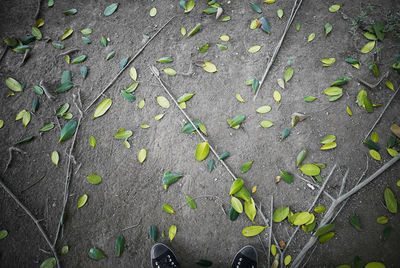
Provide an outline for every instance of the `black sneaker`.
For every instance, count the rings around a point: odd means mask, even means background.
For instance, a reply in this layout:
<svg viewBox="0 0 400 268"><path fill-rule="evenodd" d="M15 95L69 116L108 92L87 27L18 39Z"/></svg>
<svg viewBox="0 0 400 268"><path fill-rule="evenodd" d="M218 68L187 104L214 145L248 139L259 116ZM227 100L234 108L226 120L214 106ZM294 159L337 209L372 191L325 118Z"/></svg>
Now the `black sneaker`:
<svg viewBox="0 0 400 268"><path fill-rule="evenodd" d="M257 253L254 247L247 245L238 251L233 260L232 265L231 263L231 268L257 268L258 260Z"/></svg>
<svg viewBox="0 0 400 268"><path fill-rule="evenodd" d="M171 249L165 245L161 243L157 243L152 247L151 252L151 259L152 267L155 268L178 268L180 267L178 262L177 261L176 257Z"/></svg>

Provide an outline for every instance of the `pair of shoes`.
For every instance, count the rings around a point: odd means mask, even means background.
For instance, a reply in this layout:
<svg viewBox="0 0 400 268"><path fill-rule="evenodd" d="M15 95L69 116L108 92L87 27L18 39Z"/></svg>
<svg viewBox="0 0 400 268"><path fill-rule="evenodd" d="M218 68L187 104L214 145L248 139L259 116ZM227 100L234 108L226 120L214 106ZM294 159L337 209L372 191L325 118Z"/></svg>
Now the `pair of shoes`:
<svg viewBox="0 0 400 268"><path fill-rule="evenodd" d="M161 243L156 243L151 250L151 260L153 268L178 268L180 267L175 255L171 249L165 245ZM254 247L247 245L238 251L233 260L230 268L257 268L257 253Z"/></svg>

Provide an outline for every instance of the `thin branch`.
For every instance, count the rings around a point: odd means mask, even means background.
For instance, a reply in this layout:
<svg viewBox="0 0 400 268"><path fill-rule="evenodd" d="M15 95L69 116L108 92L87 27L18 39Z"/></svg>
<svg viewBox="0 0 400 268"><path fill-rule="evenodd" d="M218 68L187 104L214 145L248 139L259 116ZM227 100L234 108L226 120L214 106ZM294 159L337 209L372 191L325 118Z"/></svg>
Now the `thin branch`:
<svg viewBox="0 0 400 268"><path fill-rule="evenodd" d="M140 218L138 223L135 225L128 227L125 228L120 231L124 231L130 229L135 228L140 225L142 218Z"/></svg>
<svg viewBox="0 0 400 268"><path fill-rule="evenodd" d="M153 66L150 66L150 69L165 91L167 93L174 103L183 114L187 120L188 120L195 130L199 135L204 142L208 142L208 141L198 129L190 118L182 108L181 108L176 100L169 91L164 83L159 76L159 72L157 68ZM222 164L226 169L228 172L232 177L233 181L236 180L236 177L230 169L222 159L220 159L219 155L210 143L209 142L209 147L210 149L216 157Z"/></svg>
<svg viewBox="0 0 400 268"><path fill-rule="evenodd" d="M23 59L22 60L19 66L20 67L22 67L27 59L29 58L30 54L30 49L26 49L24 53Z"/></svg>
<svg viewBox="0 0 400 268"><path fill-rule="evenodd" d="M69 54L70 53L71 53L75 52L80 51L80 48L73 48L71 49L70 49L59 54L58 56L64 56Z"/></svg>
<svg viewBox="0 0 400 268"><path fill-rule="evenodd" d="M55 99L55 96L51 94L48 90L44 85L43 80L42 79L39 84L39 85L43 90L47 98L52 101Z"/></svg>
<svg viewBox="0 0 400 268"><path fill-rule="evenodd" d="M344 190L346 183L349 172L349 170L348 168L344 176L343 177L341 187L339 191L338 197L340 197L342 194Z"/></svg>
<svg viewBox="0 0 400 268"><path fill-rule="evenodd" d="M270 215L271 223L269 231L268 246L268 251L269 249L267 256L268 268L270 268L271 263L270 262L270 257L271 247L272 239L273 217L273 210L274 206L273 204L274 202L273 195L271 195L270 211Z"/></svg>
<svg viewBox="0 0 400 268"><path fill-rule="evenodd" d="M78 97L75 95L73 95L73 102L78 110L80 115L79 119L78 117L77 127L73 137L72 142L70 149L69 154L67 165L66 175L65 179L64 190L63 203L62 210L59 221L58 220L58 225L53 244L54 248L56 244L58 239L61 227L63 223L63 219L65 214L66 207L68 199L68 194L71 175L71 158L74 147L82 118L83 118L83 113L81 109L81 108L80 104L79 106L76 100L81 98L80 97L80 91L78 91Z"/></svg>
<svg viewBox="0 0 400 268"><path fill-rule="evenodd" d="M372 90L376 90L376 89L381 82L388 76L389 72L387 72L378 80L379 81L374 84L369 83L364 80L360 78L357 78L358 81L364 85L368 87Z"/></svg>
<svg viewBox="0 0 400 268"><path fill-rule="evenodd" d="M345 200L360 190L375 179L385 171L393 165L400 159L400 154L390 160L364 181L354 187L346 193L337 198L335 201L333 201L330 207L326 213L318 227L319 228L325 225L330 222L337 206ZM297 267L300 265L308 251L317 241L317 237L312 236L300 252L292 263L292 267Z"/></svg>
<svg viewBox="0 0 400 268"><path fill-rule="evenodd" d="M3 182L0 178L0 184L2 187L9 195L25 212L33 221L37 227L43 237L51 250L55 259L56 259L57 267L60 268L60 263L58 257L58 256L54 247L51 243L47 235L44 231L36 217L32 214L30 210L23 205L20 201L12 192Z"/></svg>
<svg viewBox="0 0 400 268"><path fill-rule="evenodd" d="M308 257L306 261L303 265L302 268L306 267L307 264L311 258L318 245L319 244L316 244L311 252Z"/></svg>
<svg viewBox="0 0 400 268"><path fill-rule="evenodd" d="M265 71L261 80L257 91L253 99L254 100L255 100L257 96L259 91L260 91L262 86L265 81L266 77L269 72L269 71L277 56L282 44L291 24L292 24L293 20L295 17L297 12L301 5L303 1L304 0L296 0L294 4L292 9L291 14L285 28L281 38L274 50L273 54L268 63Z"/></svg>
<svg viewBox="0 0 400 268"><path fill-rule="evenodd" d="M0 56L0 62L1 62L4 56L8 50L8 46L5 46L5 47L1 55Z"/></svg>
<svg viewBox="0 0 400 268"><path fill-rule="evenodd" d="M35 182L28 186L24 189L19 192L22 193L31 188L37 184L45 178L47 174L44 175L39 179Z"/></svg>
<svg viewBox="0 0 400 268"><path fill-rule="evenodd" d="M308 184L310 184L310 185L319 189L322 187L313 182L311 182L301 176L297 174L294 174L296 177L302 180ZM323 193L329 198L332 200L336 199L332 197L328 192L324 191Z"/></svg>
<svg viewBox="0 0 400 268"><path fill-rule="evenodd" d="M13 146L8 148L9 154L9 159L7 163L3 172L3 175L7 170L12 161L12 156L13 158L12 152L15 151L26 155L28 153L16 147Z"/></svg>
<svg viewBox="0 0 400 268"><path fill-rule="evenodd" d="M37 0L38 4L37 5L37 9L35 13L34 19L37 20L39 16L40 12L41 4L41 0Z"/></svg>
<svg viewBox="0 0 400 268"><path fill-rule="evenodd" d="M141 48L129 61L125 66L125 67L120 70L117 74L110 82L100 93L88 106L84 111L86 112L108 89L112 86L119 76L123 73L125 69L129 67L130 65L137 57L156 36L175 18L175 16L171 18L150 38L147 41Z"/></svg>
<svg viewBox="0 0 400 268"><path fill-rule="evenodd" d="M373 130L377 124L378 124L382 117L385 112L395 97L399 91L400 89L400 85L398 88L392 96L386 105L384 109L381 113L378 118L375 122L374 124L367 134L364 139L366 140Z"/></svg>
<svg viewBox="0 0 400 268"><path fill-rule="evenodd" d="M257 236L261 244L266 255L268 255L268 253L261 239L261 237L259 233Z"/></svg>

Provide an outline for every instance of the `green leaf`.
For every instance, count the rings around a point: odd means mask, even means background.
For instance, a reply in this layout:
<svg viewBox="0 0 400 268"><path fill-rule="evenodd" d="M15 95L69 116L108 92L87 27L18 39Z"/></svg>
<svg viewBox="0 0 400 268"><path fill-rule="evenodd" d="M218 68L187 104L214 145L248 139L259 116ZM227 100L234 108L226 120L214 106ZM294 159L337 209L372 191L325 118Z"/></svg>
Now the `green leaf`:
<svg viewBox="0 0 400 268"><path fill-rule="evenodd" d="M88 28L84 28L86 29L82 29L80 32L85 35L88 35L92 33L92 29Z"/></svg>
<svg viewBox="0 0 400 268"><path fill-rule="evenodd" d="M304 174L310 176L316 176L320 174L320 168L317 166L313 164L304 164L299 168L302 172Z"/></svg>
<svg viewBox="0 0 400 268"><path fill-rule="evenodd" d="M72 82L68 81L68 82L63 83L57 87L55 91L58 93L62 93L70 90L74 85Z"/></svg>
<svg viewBox="0 0 400 268"><path fill-rule="evenodd" d="M331 134L329 135L328 135L321 139L319 143L322 144L326 144L334 142L336 140L336 136Z"/></svg>
<svg viewBox="0 0 400 268"><path fill-rule="evenodd" d="M382 216L377 218L377 223L382 224L387 224L389 222L389 218L385 216Z"/></svg>
<svg viewBox="0 0 400 268"><path fill-rule="evenodd" d="M115 51L111 51L111 53L110 51L106 57L106 60L110 60L111 59L115 56L116 52Z"/></svg>
<svg viewBox="0 0 400 268"><path fill-rule="evenodd" d="M231 128L236 128L236 129L240 127L240 124L244 121L245 117L245 115L244 114L240 114L231 119L227 119L228 123L229 124Z"/></svg>
<svg viewBox="0 0 400 268"><path fill-rule="evenodd" d="M228 47L224 45L220 44L216 44L216 45L219 49L223 51L223 50L227 50Z"/></svg>
<svg viewBox="0 0 400 268"><path fill-rule="evenodd" d="M38 131L43 132L45 132L50 130L54 128L54 124L52 123L50 123L45 125Z"/></svg>
<svg viewBox="0 0 400 268"><path fill-rule="evenodd" d="M184 13L188 13L194 8L195 4L195 3L194 1L190 1L186 3L186 7L183 9L185 9Z"/></svg>
<svg viewBox="0 0 400 268"><path fill-rule="evenodd" d="M122 254L124 250L125 244L125 237L124 239L123 235L121 235L117 237L116 242L116 251L117 257L120 257Z"/></svg>
<svg viewBox="0 0 400 268"><path fill-rule="evenodd" d="M278 223L281 222L287 218L289 214L289 207L282 206L275 210L274 214L273 215L273 221Z"/></svg>
<svg viewBox="0 0 400 268"><path fill-rule="evenodd" d="M330 232L326 233L318 237L319 242L322 243L328 242L330 240L334 237L335 233L333 232Z"/></svg>
<svg viewBox="0 0 400 268"><path fill-rule="evenodd" d="M282 141L287 138L290 134L290 132L291 132L289 128L286 128L282 131L280 140Z"/></svg>
<svg viewBox="0 0 400 268"><path fill-rule="evenodd" d="M255 226L250 226L243 229L242 231L242 235L248 237L256 236L257 235L261 233L267 226L259 226L253 225Z"/></svg>
<svg viewBox="0 0 400 268"><path fill-rule="evenodd" d="M362 53L364 53L365 54L370 52L375 46L376 41L371 41L369 42L362 47L361 52Z"/></svg>
<svg viewBox="0 0 400 268"><path fill-rule="evenodd" d="M307 151L308 150L304 149L297 155L296 162L296 167L298 167L304 160L307 155Z"/></svg>
<svg viewBox="0 0 400 268"><path fill-rule="evenodd" d="M195 158L196 160L201 162L202 161L208 156L209 152L209 146L208 142L203 142L199 144L198 144L196 148L195 154Z"/></svg>
<svg viewBox="0 0 400 268"><path fill-rule="evenodd" d="M195 94L189 93L184 93L183 95L179 97L177 101L178 101L178 103L186 102L187 101L191 99Z"/></svg>
<svg viewBox="0 0 400 268"><path fill-rule="evenodd" d="M85 193L84 195L83 195L79 198L78 203L77 205L78 209L82 207L86 204L88 197Z"/></svg>
<svg viewBox="0 0 400 268"><path fill-rule="evenodd" d="M22 121L24 126L25 126L26 128L29 123L31 119L31 117L30 112L25 112L23 115Z"/></svg>
<svg viewBox="0 0 400 268"><path fill-rule="evenodd" d="M138 160L140 164L141 162L141 164L146 160L147 152L145 149L141 149L138 154Z"/></svg>
<svg viewBox="0 0 400 268"><path fill-rule="evenodd" d="M323 235L331 231L335 228L334 224L327 224L323 226L317 229L318 230L314 233L315 234L313 235L318 237Z"/></svg>
<svg viewBox="0 0 400 268"><path fill-rule="evenodd" d="M54 3L54 0L48 0L48 7L53 7Z"/></svg>
<svg viewBox="0 0 400 268"><path fill-rule="evenodd" d="M336 142L329 142L331 143L327 143L323 145L320 149L323 150L327 150L332 149L337 147L337 146Z"/></svg>
<svg viewBox="0 0 400 268"><path fill-rule="evenodd" d="M77 121L73 120L70 120L63 128L61 131L60 136L58 143L65 141L72 137L76 130L78 124Z"/></svg>
<svg viewBox="0 0 400 268"><path fill-rule="evenodd" d="M232 184L230 190L229 195L232 195L236 193L243 187L244 183L242 179L241 178L237 178Z"/></svg>
<svg viewBox="0 0 400 268"><path fill-rule="evenodd" d="M372 150L369 151L369 153L373 159L378 160L376 161L380 161L382 160L381 158L381 154L380 156L379 152L376 151L372 149Z"/></svg>
<svg viewBox="0 0 400 268"><path fill-rule="evenodd" d="M293 179L290 173L286 172L280 170L281 176L284 181L289 184L291 184L293 181Z"/></svg>
<svg viewBox="0 0 400 268"><path fill-rule="evenodd" d="M277 16L281 19L283 17L284 13L282 9L278 9L277 12Z"/></svg>
<svg viewBox="0 0 400 268"><path fill-rule="evenodd" d="M51 268L55 267L57 263L55 258L54 257L50 257L43 261L41 265L40 264L40 268Z"/></svg>
<svg viewBox="0 0 400 268"><path fill-rule="evenodd" d="M287 266L289 265L292 259L290 255L287 255L284 259L284 265Z"/></svg>
<svg viewBox="0 0 400 268"><path fill-rule="evenodd" d="M69 248L66 244L65 246L63 246L61 250L61 254L64 255L68 253L69 252Z"/></svg>
<svg viewBox="0 0 400 268"><path fill-rule="evenodd" d="M362 231L361 230L359 219L357 215L356 214L352 214L354 215L349 216L349 220L352 226L353 225L358 231Z"/></svg>
<svg viewBox="0 0 400 268"><path fill-rule="evenodd" d="M174 210L173 210L172 206L171 206L168 204L164 204L162 207L162 208L166 213L171 214L175 214Z"/></svg>
<svg viewBox="0 0 400 268"><path fill-rule="evenodd" d="M84 43L85 42L87 44L91 44L92 42L92 41L89 37L83 36L81 37Z"/></svg>
<svg viewBox="0 0 400 268"><path fill-rule="evenodd" d="M310 41L314 40L315 36L315 33L311 33L308 37L308 42L312 42Z"/></svg>
<svg viewBox="0 0 400 268"><path fill-rule="evenodd" d="M231 198L231 204L233 208L234 208L236 212L241 213L243 212L243 206L240 200L237 198L233 196Z"/></svg>
<svg viewBox="0 0 400 268"><path fill-rule="evenodd" d="M337 12L340 8L341 6L336 4L334 5L333 5L329 7L329 11L332 13Z"/></svg>
<svg viewBox="0 0 400 268"><path fill-rule="evenodd" d="M102 182L102 177L100 175L96 174L91 174L87 176L87 180L92 184L96 185Z"/></svg>
<svg viewBox="0 0 400 268"><path fill-rule="evenodd" d="M196 203L190 196L186 195L185 196L187 203L191 209L195 209L197 208L197 204Z"/></svg>
<svg viewBox="0 0 400 268"><path fill-rule="evenodd" d="M119 140L125 140L132 136L132 131L128 130L123 129L125 128L120 128L114 136L114 138L115 138Z"/></svg>
<svg viewBox="0 0 400 268"><path fill-rule="evenodd" d="M397 202L396 198L394 194L389 187L386 187L384 194L384 196L386 207L387 208L389 212L394 214L397 213Z"/></svg>
<svg viewBox="0 0 400 268"><path fill-rule="evenodd" d="M235 197L240 198L245 201L249 201L251 200L251 196L249 192L245 186L241 187L239 191L234 194Z"/></svg>
<svg viewBox="0 0 400 268"><path fill-rule="evenodd" d="M392 228L391 226L386 226L383 231L383 240L386 241L388 239L391 232Z"/></svg>
<svg viewBox="0 0 400 268"><path fill-rule="evenodd" d="M15 145L16 145L28 142L34 139L36 137L34 136L29 136L27 137L26 137L16 142Z"/></svg>
<svg viewBox="0 0 400 268"><path fill-rule="evenodd" d="M177 74L175 70L171 68L165 68L161 70L164 71L167 75L174 76Z"/></svg>
<svg viewBox="0 0 400 268"><path fill-rule="evenodd" d="M94 148L96 145L96 138L92 136L90 136L89 141L90 145Z"/></svg>
<svg viewBox="0 0 400 268"><path fill-rule="evenodd" d="M201 30L201 24L199 23L190 31L189 32L187 35L187 37L190 37L194 35Z"/></svg>
<svg viewBox="0 0 400 268"><path fill-rule="evenodd" d="M136 82L130 85L130 86L125 89L127 93L131 93L135 91L138 86L138 84L140 83Z"/></svg>
<svg viewBox="0 0 400 268"><path fill-rule="evenodd" d="M42 38L42 34L40 30L36 27L32 27L32 34L37 40L41 40Z"/></svg>
<svg viewBox="0 0 400 268"><path fill-rule="evenodd" d="M231 221L234 221L238 218L239 214L240 213L236 212L236 211L231 205L229 212L229 217Z"/></svg>
<svg viewBox="0 0 400 268"><path fill-rule="evenodd" d="M266 105L267 106L260 106L260 107L256 109L256 112L260 114L264 114L270 112L272 108L270 106Z"/></svg>
<svg viewBox="0 0 400 268"><path fill-rule="evenodd" d="M7 237L8 235L8 231L3 229L3 230L0 231L0 240L1 240Z"/></svg>
<svg viewBox="0 0 400 268"><path fill-rule="evenodd" d="M293 224L296 225L301 225L305 224L309 222L312 216L310 215L313 215L308 212L302 212L294 214L294 219Z"/></svg>
<svg viewBox="0 0 400 268"><path fill-rule="evenodd" d="M6 78L6 84L8 88L16 92L22 92L23 90L21 84L16 80L13 78L10 77Z"/></svg>
<svg viewBox="0 0 400 268"><path fill-rule="evenodd" d="M165 172L162 178L162 183L167 186L168 186L174 183L180 179L183 175L175 173Z"/></svg>
<svg viewBox="0 0 400 268"><path fill-rule="evenodd" d="M72 34L74 30L71 28L67 28L69 29L66 29L62 36L61 40L65 40L67 38Z"/></svg>
<svg viewBox="0 0 400 268"><path fill-rule="evenodd" d="M171 57L161 57L161 58L157 60L157 62L164 63L171 63L173 62L173 58Z"/></svg>
<svg viewBox="0 0 400 268"><path fill-rule="evenodd" d="M52 43L53 47L57 49L62 50L64 49L64 45L59 43L53 42Z"/></svg>
<svg viewBox="0 0 400 268"><path fill-rule="evenodd" d="M248 162L242 165L240 169L241 172L244 173L248 172L251 168L254 161L249 161L251 162Z"/></svg>
<svg viewBox="0 0 400 268"><path fill-rule="evenodd" d="M203 11L203 12L209 15L211 14L215 14L217 12L217 8L213 7L209 8L208 8L204 10Z"/></svg>
<svg viewBox="0 0 400 268"><path fill-rule="evenodd" d="M125 67L129 60L129 57L124 57L126 58L123 58L120 62L119 66L121 70Z"/></svg>
<svg viewBox="0 0 400 268"><path fill-rule="evenodd" d="M230 155L230 153L228 152L223 152L219 157L220 160L223 160L229 157Z"/></svg>
<svg viewBox="0 0 400 268"><path fill-rule="evenodd" d="M171 243L176 234L177 230L177 229L176 225L171 225L169 229L169 238Z"/></svg>
<svg viewBox="0 0 400 268"><path fill-rule="evenodd" d="M100 42L103 47L106 47L107 45L107 39L103 36L102 35L101 40Z"/></svg>
<svg viewBox="0 0 400 268"><path fill-rule="evenodd" d="M134 95L131 93L129 93L125 90L121 90L121 95L127 100L131 102L134 102L136 99L135 95Z"/></svg>
<svg viewBox="0 0 400 268"><path fill-rule="evenodd" d="M253 10L254 11L260 14L262 13L262 11L260 7L255 3L253 2L251 2L249 3L251 7Z"/></svg>
<svg viewBox="0 0 400 268"><path fill-rule="evenodd" d="M343 76L333 82L331 85L334 86L338 86L346 84L350 81L350 78L346 76Z"/></svg>
<svg viewBox="0 0 400 268"><path fill-rule="evenodd" d="M53 164L58 167L59 159L59 155L57 151L53 151L51 155L51 159Z"/></svg>
<svg viewBox="0 0 400 268"><path fill-rule="evenodd" d="M326 210L327 209L323 206L318 206L313 210L317 213L320 214L325 212Z"/></svg>
<svg viewBox="0 0 400 268"><path fill-rule="evenodd" d="M158 237L158 230L156 226L152 225L149 228L149 233L150 237L153 242L156 242Z"/></svg>
<svg viewBox="0 0 400 268"><path fill-rule="evenodd" d="M259 80L256 78L255 77L252 81L252 89L255 94L258 90L259 88Z"/></svg>
<svg viewBox="0 0 400 268"><path fill-rule="evenodd" d="M374 31L377 37L380 41L383 41L384 37L385 27L381 22L377 21L373 26Z"/></svg>
<svg viewBox="0 0 400 268"><path fill-rule="evenodd" d="M290 68L287 68L285 72L284 77L286 83L292 78L294 73L294 69L292 67L288 67Z"/></svg>
<svg viewBox="0 0 400 268"><path fill-rule="evenodd" d="M213 263L211 263L213 262L205 259L200 259L195 261L196 264L204 267L208 267L212 266Z"/></svg>
<svg viewBox="0 0 400 268"><path fill-rule="evenodd" d="M100 249L96 248L91 248L89 251L88 256L92 259L96 260L100 260L106 257L105 256L104 254Z"/></svg>
<svg viewBox="0 0 400 268"><path fill-rule="evenodd" d="M207 167L209 172L210 172L214 169L215 163L215 161L212 157L208 162Z"/></svg>
<svg viewBox="0 0 400 268"><path fill-rule="evenodd" d="M44 91L43 90L40 86L34 85L33 88L35 93L39 95L43 95Z"/></svg>
<svg viewBox="0 0 400 268"><path fill-rule="evenodd" d="M71 61L71 64L75 64L80 63L84 61L85 61L86 57L86 55L81 55L75 58Z"/></svg>
<svg viewBox="0 0 400 268"><path fill-rule="evenodd" d="M94 112L94 114L92 118L93 119L97 118L105 114L111 106L112 104L112 100L108 98L106 98L99 103Z"/></svg>
<svg viewBox="0 0 400 268"><path fill-rule="evenodd" d="M200 53L204 53L208 51L209 47L209 43L208 43L206 44L205 44L199 48L199 51Z"/></svg>
<svg viewBox="0 0 400 268"><path fill-rule="evenodd" d="M80 68L80 72L81 74L84 79L86 78L88 73L88 69L87 66L83 66Z"/></svg>
<svg viewBox="0 0 400 268"><path fill-rule="evenodd" d="M114 3L106 7L105 11L104 9L104 14L105 16L109 16L113 14L117 9L119 5L119 3Z"/></svg>
<svg viewBox="0 0 400 268"><path fill-rule="evenodd" d="M73 8L68 10L67 10L63 12L65 15L73 15L77 13L79 11L77 9Z"/></svg>
<svg viewBox="0 0 400 268"><path fill-rule="evenodd" d="M326 23L324 27L325 29L325 35L327 36L332 30L332 25L330 23Z"/></svg>
<svg viewBox="0 0 400 268"><path fill-rule="evenodd" d="M254 223L254 219L256 215L256 210L255 203L252 197L250 200L251 201L245 201L244 208L244 210L249 219Z"/></svg>

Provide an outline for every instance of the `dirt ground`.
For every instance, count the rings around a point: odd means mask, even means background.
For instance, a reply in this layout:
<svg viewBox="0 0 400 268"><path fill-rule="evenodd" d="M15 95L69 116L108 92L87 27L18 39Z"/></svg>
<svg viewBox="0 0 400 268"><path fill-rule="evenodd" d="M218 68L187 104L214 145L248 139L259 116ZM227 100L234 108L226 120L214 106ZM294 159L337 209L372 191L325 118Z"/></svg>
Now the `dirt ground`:
<svg viewBox="0 0 400 268"><path fill-rule="evenodd" d="M307 210L317 192L295 176L292 184L274 183L280 169L301 176L295 165L296 155L304 148L308 149L307 163L317 162L327 164L321 175L325 178L335 163L339 165L326 190L336 197L346 168L351 169L347 190L354 185L369 163L367 177L384 164L373 160L361 141L383 109L379 107L370 115L355 103L359 89L368 89L357 82L356 77L375 82L367 63L372 60L372 53L360 54L360 48L368 41L364 38L354 42L349 30L351 19L345 20L341 12L331 13L327 9L333 4L342 4L341 11L354 18L370 4L379 5L369 12L375 19L400 8L399 1L304 1L288 33L275 63L255 102L245 81L256 76L260 79L287 22L293 2L277 0L272 6L256 1L271 24L271 35L248 28L252 19L262 16L252 11L247 1L221 1L225 15L232 16L229 22L220 22L202 12L207 6L206 1L196 1L196 6L190 13L184 14L177 1L119 1L120 5L113 15L105 17L102 12L112 1L56 1L51 9L43 0L39 18L44 18L43 36L64 44L66 50L77 47L82 51L71 54L71 59L83 53L87 55L85 63L69 65L50 42L36 41L25 66L19 67L23 56L8 50L0 64L1 97L0 118L5 125L0 130L0 170L4 169L8 160L8 148L25 136L36 135L35 140L18 146L26 155L14 153L11 165L0 178L36 216L49 236L53 241L61 211L67 162L67 154L72 140L57 144L61 132L57 127L39 137L38 131L45 123L56 122L54 110L66 102L71 105L70 111L76 120L78 114L71 97L80 90L83 107L87 106L119 71L120 60L136 53L145 40L144 34L150 36L172 16L177 16L148 46L132 65L137 69L139 85L135 93L137 99L133 104L121 97L120 90L132 83L128 69L104 95L114 100L110 110L101 118L91 119L96 104L84 115L73 153L77 163L74 167L67 208L68 217L57 245L58 253L65 244L69 246L69 254L59 256L63 267L150 267L150 249L153 243L149 238L149 226L154 225L167 236L159 239L173 247L183 267L195 267L194 259L212 259L214 267L227 267L236 251L246 244L252 244L258 250L260 267L266 267L266 256L258 237L245 238L240 231L252 223L243 214L233 223L224 212L229 211L231 178L219 162L211 173L207 171L207 163L195 161L194 152L200 137L180 132L185 119L175 106L163 110L157 103L155 96L167 96L149 70L150 65L175 68L177 76L160 75L177 98L186 92L196 94L187 104L186 112L194 119L200 119L207 127L209 141L219 153L231 152L226 161L236 175L244 179L248 188L259 186L253 197L268 216L270 195L275 197L274 209L286 204L295 212ZM327 243L318 245L307 267L333 267L343 264L352 264L356 255L366 262L379 261L396 268L400 262L398 247L400 238L398 214L390 214L384 206L383 193L387 185L399 196L400 165L396 164L372 183L353 196L336 220L335 237ZM39 267L43 260L51 256L47 245L32 221L4 191L0 190L0 228L8 231L8 236L0 242L0 262L2 267ZM22 38L31 32L38 1L2 0L0 8L0 39L10 36ZM30 110L35 94L32 87L42 80L52 92L58 85L64 70L71 70L74 87L68 92L57 95L53 103L41 94L39 108L26 128L14 118L21 109ZM379 66L382 74L389 70L389 78L397 88L400 83L400 77L391 67L400 42L391 33L380 44ZM397 96L376 128L383 149L390 134L390 124L400 123L400 100ZM345 93L337 102L329 102L323 92L332 82L344 74L353 79L344 87ZM279 138L283 129L289 126L292 112L304 113L311 116L293 128L290 136L280 143ZM393 93L382 83L377 90L367 92L374 103L386 104ZM5 80L8 76L27 83L25 91L9 98ZM279 88L276 81L283 76L290 56L296 57L291 65L296 71L284 90ZM164 191L161 179L165 170L185 175L180 181ZM274 232L279 240L287 241L294 228L285 221L274 225ZM300 231L287 253L296 256L311 234ZM338 148L321 152L319 140L329 134L337 135ZM132 130L131 149L125 148L122 141L113 137L119 127ZM382 240L383 225L376 222L378 216L388 216L393 230L387 241ZM191 63L198 60L212 61L217 67L219 72L209 74ZM230 129L226 120L240 113L247 117L239 130ZM115 256L115 239L122 234L126 240L126 250L120 258ZM180 27L191 28L201 22L204 28L191 38L182 37ZM98 261L88 259L88 250L93 247L102 249L108 258ZM84 44L79 30L92 27L92 45ZM103 177L103 182L98 185L89 184L85 176L95 172ZM362 229L358 231L351 226L348 217L355 212L359 217ZM195 211L186 205L185 194L195 197L206 196L196 200L198 207ZM347 57L359 58L362 69L357 70L343 60ZM172 223L179 229L171 244L168 239L168 228ZM332 67L323 68L320 59L332 57L338 59ZM59 167L51 163L50 155L55 149L61 154ZM264 115L254 112L260 105L271 105L272 111ZM161 208L166 202L176 209L176 215L167 215ZM147 149L147 160L141 165L137 159L138 150ZM89 196L86 206L77 209L78 199L83 193ZM241 174L240 165L253 160L254 164L249 172ZM271 120L276 124L267 130L259 126L261 120ZM171 56L175 62L168 64L156 63L157 58ZM89 67L87 79L82 79L79 69L83 64ZM75 31L67 40L60 41L63 33L69 27ZM274 101L272 91L279 90L282 95L281 105ZM199 53L197 49L208 41L211 45L207 53ZM263 45L259 52L251 55L247 50L254 45ZM323 27L329 21L334 27L326 38ZM62 12L71 8L79 9L77 14L66 16ZM101 35L111 40L107 47L100 46ZM97 145L93 149L89 143L89 136L97 137ZM316 204L328 206L330 200L323 196ZM302 99L307 95L319 97L309 104ZM117 51L115 57L107 62L106 57L111 50ZM280 20L276 14L278 7L284 10L284 17ZM238 92L247 102L242 104L234 98ZM142 110L136 107L141 98L147 102ZM148 13L154 5L158 14L151 18ZM231 36L227 43L217 38L224 34ZM317 37L308 44L307 37L313 31ZM216 43L227 45L225 52L217 49ZM155 121L154 115L165 113L163 120ZM382 149L383 163L391 157ZM267 231L260 235L266 247ZM346 114L346 105L352 109L353 117ZM254 222L263 225L259 214ZM143 123L150 125L148 129L140 128ZM295 27L298 22L302 26L298 32ZM68 121L60 118L61 127ZM137 227L123 230L139 223Z"/></svg>

